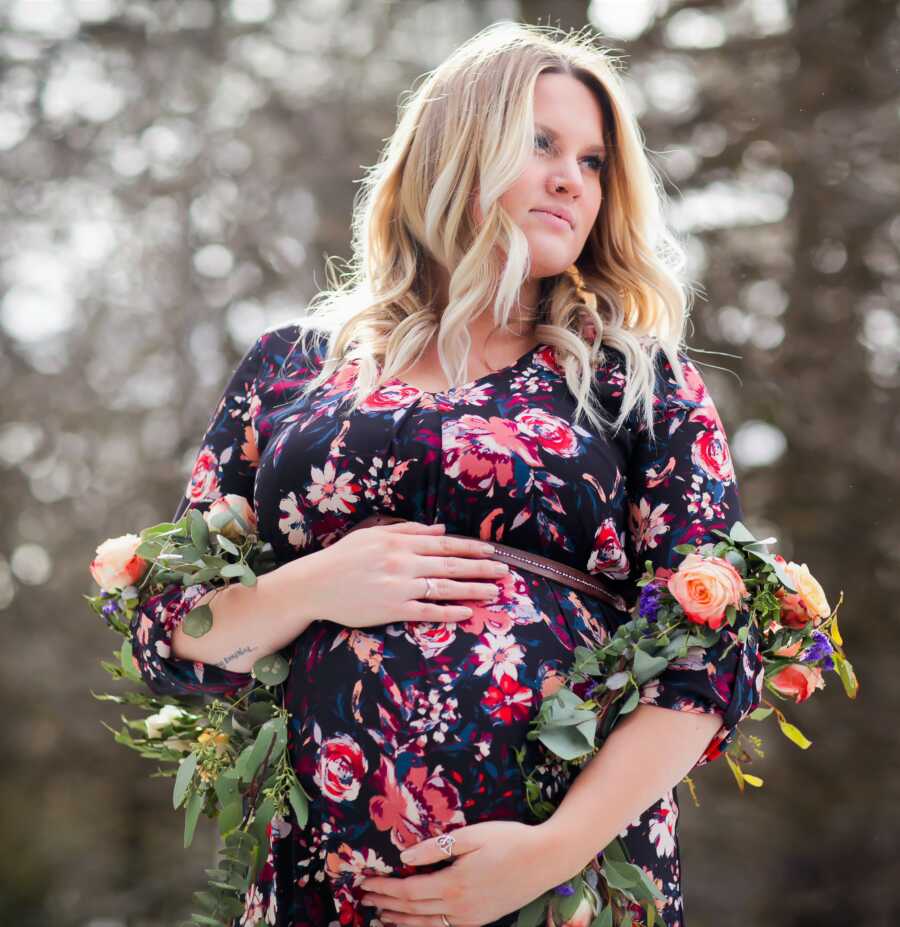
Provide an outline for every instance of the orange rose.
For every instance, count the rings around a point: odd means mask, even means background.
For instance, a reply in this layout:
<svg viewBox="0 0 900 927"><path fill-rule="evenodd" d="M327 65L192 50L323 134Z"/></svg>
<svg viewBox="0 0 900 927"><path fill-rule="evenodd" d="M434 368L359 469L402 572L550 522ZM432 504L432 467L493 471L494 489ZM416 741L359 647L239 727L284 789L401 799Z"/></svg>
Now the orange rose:
<svg viewBox="0 0 900 927"><path fill-rule="evenodd" d="M825 685L822 673L818 668L803 664L793 664L785 667L771 679L768 681L770 686L781 695L791 698L798 703L805 701L818 689L822 689Z"/></svg>
<svg viewBox="0 0 900 927"><path fill-rule="evenodd" d="M667 588L681 606L689 620L716 630L724 623L726 606L740 607L742 601L749 593L741 576L732 564L720 557L702 557L695 553L689 553L667 582Z"/></svg>

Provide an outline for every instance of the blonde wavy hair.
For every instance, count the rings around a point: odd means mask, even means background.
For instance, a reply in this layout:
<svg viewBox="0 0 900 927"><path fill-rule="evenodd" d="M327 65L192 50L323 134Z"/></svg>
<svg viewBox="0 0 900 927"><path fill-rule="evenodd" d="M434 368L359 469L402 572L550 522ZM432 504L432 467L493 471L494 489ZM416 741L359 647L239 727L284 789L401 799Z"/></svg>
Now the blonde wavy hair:
<svg viewBox="0 0 900 927"><path fill-rule="evenodd" d="M595 428L618 430L638 405L652 437L656 355L663 350L681 386L685 385L679 356L692 294L681 278L685 252L663 220L663 187L649 160L612 55L585 29L576 33L503 21L487 27L461 45L400 102L399 121L380 158L363 182L352 220L352 257L343 278L329 259L325 267L331 286L312 298L295 345L328 339L322 369L301 388L307 394L323 384L345 362L359 365L347 399L354 410L369 393L417 361L435 335L441 365L451 386L466 383L470 338L467 327L485 306L492 306L495 324L505 330L530 268L528 241L498 201L524 168L534 149L533 94L540 73L566 73L593 91L602 110L607 158L600 211L579 258L565 273L541 279L535 333L540 342L552 345L576 403L575 422L584 413ZM605 361L604 345L619 350L625 358L625 387L617 418L610 423L592 389L596 368ZM449 274L449 298L443 310L435 307L436 263ZM483 222L475 223L470 207L477 186Z"/></svg>

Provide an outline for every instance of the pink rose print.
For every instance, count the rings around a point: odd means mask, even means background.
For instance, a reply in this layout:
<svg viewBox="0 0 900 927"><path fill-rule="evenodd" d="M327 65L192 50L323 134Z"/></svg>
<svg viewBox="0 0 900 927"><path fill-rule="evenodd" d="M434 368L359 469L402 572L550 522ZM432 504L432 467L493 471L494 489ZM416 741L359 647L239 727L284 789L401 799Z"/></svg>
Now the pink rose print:
<svg viewBox="0 0 900 927"><path fill-rule="evenodd" d="M219 462L214 452L208 448L204 448L199 452L194 464L190 478L186 495L190 503L194 504L204 499L215 499L221 494L217 474L219 466Z"/></svg>
<svg viewBox="0 0 900 927"><path fill-rule="evenodd" d="M368 413L380 413L403 409L410 405L420 394L419 390L411 386L404 384L395 378L385 383L380 387L374 390L360 403L359 410Z"/></svg>
<svg viewBox="0 0 900 927"><path fill-rule="evenodd" d="M447 423L444 432L444 456L446 477L458 480L461 486L474 491L484 491L492 497L495 487L505 487L514 480L514 458L518 457L532 467L540 467L541 461L536 452L537 440L531 436L521 434L515 422L494 415L486 419L479 415L463 414Z"/></svg>
<svg viewBox="0 0 900 927"><path fill-rule="evenodd" d="M369 801L369 813L372 820L381 831L390 831L391 841L400 851L425 839L466 824L458 790L442 773L442 766L438 765L430 774L424 765L415 765L410 768L404 781L399 784L396 778L396 767L390 758L382 755L379 770L372 775L370 785L375 794Z"/></svg>
<svg viewBox="0 0 900 927"><path fill-rule="evenodd" d="M525 411L516 416L515 421L520 425L522 433L536 438L539 442L542 449L561 457L570 457L579 453L580 449L575 433L570 425L564 420L540 409L533 408Z"/></svg>
<svg viewBox="0 0 900 927"><path fill-rule="evenodd" d="M319 748L314 782L326 797L334 801L353 801L358 796L362 779L369 767L360 746L349 735L341 734L323 741Z"/></svg>
<svg viewBox="0 0 900 927"><path fill-rule="evenodd" d="M456 639L456 633L452 624L447 622L406 622L406 637L420 647L425 658L430 659L436 657Z"/></svg>
<svg viewBox="0 0 900 927"><path fill-rule="evenodd" d="M611 517L607 517L601 524L594 535L593 548L587 564L587 570L591 573L603 573L614 579L626 579L630 572L630 563L624 549L624 532L620 534L616 531L615 520Z"/></svg>
<svg viewBox="0 0 900 927"><path fill-rule="evenodd" d="M702 432L692 446L692 462L713 480L725 483L732 481L734 477L734 471L730 451L722 430L718 427L709 427Z"/></svg>

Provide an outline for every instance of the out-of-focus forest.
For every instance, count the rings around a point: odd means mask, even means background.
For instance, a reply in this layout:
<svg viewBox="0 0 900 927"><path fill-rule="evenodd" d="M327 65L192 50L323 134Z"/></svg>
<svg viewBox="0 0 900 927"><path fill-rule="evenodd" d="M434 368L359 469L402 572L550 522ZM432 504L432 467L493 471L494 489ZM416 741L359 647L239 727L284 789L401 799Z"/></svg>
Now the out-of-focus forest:
<svg viewBox="0 0 900 927"><path fill-rule="evenodd" d="M151 777L153 766L116 743L101 721L118 728L120 709L91 696L116 686L99 665L120 643L92 614L81 596L97 593L86 568L100 541L171 518L212 408L239 356L266 326L298 316L324 281L324 256L349 257L349 220L358 182L394 128L399 95L470 35L498 18L597 30L621 60L649 149L666 182L672 224L688 245L692 277L702 283L689 340L729 432L747 523L758 537L776 536L782 554L809 564L833 600L844 590L839 626L861 684L855 703L830 672L825 692L785 712L814 743L804 752L783 737L774 722L751 727L764 738L766 758L752 767L766 785L740 793L724 760L694 774L700 805L680 790L685 920L688 927L895 924L900 914L900 764L898 654L898 392L900 388L900 125L900 20L896 3L882 0L628 0L601 2L274 0L4 0L0 5L0 469L0 600L5 635L0 682L7 714L0 808L5 862L0 869L0 922L26 927L157 927L183 920L215 851L216 831L204 820L191 851L182 850L182 812L172 812L170 781Z"/></svg>

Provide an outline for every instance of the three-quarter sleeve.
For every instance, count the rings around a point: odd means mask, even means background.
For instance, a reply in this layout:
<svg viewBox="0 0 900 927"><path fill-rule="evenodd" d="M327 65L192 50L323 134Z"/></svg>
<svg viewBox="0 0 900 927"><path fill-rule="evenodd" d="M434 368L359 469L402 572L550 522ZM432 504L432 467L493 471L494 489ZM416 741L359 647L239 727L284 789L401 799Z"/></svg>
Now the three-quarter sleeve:
<svg viewBox="0 0 900 927"><path fill-rule="evenodd" d="M655 568L675 569L684 557L672 549L681 544L699 545L722 540L712 532L715 528L727 533L735 522L743 520L737 484L727 440L718 412L696 367L683 352L679 352L687 388L680 387L667 357L661 351L657 356L654 407L654 442L643 422L635 426L629 464L629 539L635 560L634 580L641 576L649 559ZM736 726L760 704L764 672L758 631L745 609L738 611L734 625L723 625L719 642L709 648L694 647L641 689L641 702L675 710L719 714L722 724L695 765L695 769L717 758L734 741ZM745 643L738 640L738 630L749 624Z"/></svg>
<svg viewBox="0 0 900 927"><path fill-rule="evenodd" d="M227 494L241 495L253 506L254 481L258 465L258 450L251 414L256 405L258 377L266 338L263 334L249 349L236 367L211 417L195 458L187 485L171 521L178 521L189 508L205 512L215 500ZM245 686L252 678L250 674L232 672L201 662L178 658L172 655L171 639L175 629L201 598L214 587L210 582L185 587L175 582L140 604L130 625L132 650L140 674L154 695L210 694L225 695Z"/></svg>

